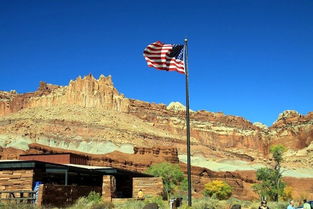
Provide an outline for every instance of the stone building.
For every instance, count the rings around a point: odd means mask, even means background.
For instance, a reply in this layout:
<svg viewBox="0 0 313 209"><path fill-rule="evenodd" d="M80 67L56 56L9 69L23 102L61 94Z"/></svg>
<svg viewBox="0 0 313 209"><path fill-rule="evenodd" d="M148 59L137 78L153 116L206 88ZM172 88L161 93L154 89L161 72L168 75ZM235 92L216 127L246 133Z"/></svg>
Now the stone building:
<svg viewBox="0 0 313 209"><path fill-rule="evenodd" d="M9 192L15 192L15 197L19 198L19 191L32 191L36 182L41 182L39 189L37 201L37 205L47 205L62 206L71 204L80 197L88 195L92 191L100 193L104 201L111 201L117 198L134 198L139 190L142 189L146 195L152 196L161 195L163 188L162 179L146 174L117 168L86 165L86 159L82 156L70 153L64 153L60 154L47 154L21 155L19 160L0 160L0 198L5 199Z"/></svg>

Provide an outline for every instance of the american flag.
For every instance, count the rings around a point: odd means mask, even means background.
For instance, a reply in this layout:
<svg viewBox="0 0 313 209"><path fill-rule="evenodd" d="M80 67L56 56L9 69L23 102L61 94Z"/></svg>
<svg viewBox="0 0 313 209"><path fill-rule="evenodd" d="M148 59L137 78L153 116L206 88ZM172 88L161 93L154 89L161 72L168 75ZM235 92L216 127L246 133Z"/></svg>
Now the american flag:
<svg viewBox="0 0 313 209"><path fill-rule="evenodd" d="M165 44L159 41L157 41L147 46L144 50L143 56L144 56L146 60L149 67L153 67L160 70L173 71L177 71L177 72L185 74L183 55L184 55L184 45L170 44Z"/></svg>

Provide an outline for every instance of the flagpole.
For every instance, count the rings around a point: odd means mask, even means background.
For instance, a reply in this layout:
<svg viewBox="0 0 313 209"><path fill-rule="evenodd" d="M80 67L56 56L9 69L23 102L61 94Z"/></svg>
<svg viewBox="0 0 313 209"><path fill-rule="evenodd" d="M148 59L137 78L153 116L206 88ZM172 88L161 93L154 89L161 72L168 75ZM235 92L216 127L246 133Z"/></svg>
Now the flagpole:
<svg viewBox="0 0 313 209"><path fill-rule="evenodd" d="M187 64L188 58L188 49L187 47L188 39L185 39L184 42L184 51L185 49L184 58L184 62L186 87L186 125L187 145L187 166L188 186L188 206L191 206L192 204L192 193L191 174L191 169L190 150L190 126L189 107L189 85L188 78L189 80L188 66L188 62Z"/></svg>

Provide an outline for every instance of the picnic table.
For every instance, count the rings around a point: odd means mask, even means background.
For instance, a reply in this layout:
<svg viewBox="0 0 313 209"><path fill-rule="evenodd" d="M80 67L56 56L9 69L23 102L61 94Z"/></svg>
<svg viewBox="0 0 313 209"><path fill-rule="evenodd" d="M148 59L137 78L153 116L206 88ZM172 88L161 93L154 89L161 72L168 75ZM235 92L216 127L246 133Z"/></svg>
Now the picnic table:
<svg viewBox="0 0 313 209"><path fill-rule="evenodd" d="M36 191L26 190L13 190L11 191L0 191L0 201L3 200L13 200L19 202L28 202L33 203L36 199Z"/></svg>

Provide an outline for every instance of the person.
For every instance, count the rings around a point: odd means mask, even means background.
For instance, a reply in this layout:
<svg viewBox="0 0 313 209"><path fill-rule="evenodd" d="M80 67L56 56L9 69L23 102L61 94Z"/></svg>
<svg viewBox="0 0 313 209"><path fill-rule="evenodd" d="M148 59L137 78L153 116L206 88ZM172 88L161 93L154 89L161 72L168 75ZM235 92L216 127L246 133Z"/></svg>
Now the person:
<svg viewBox="0 0 313 209"><path fill-rule="evenodd" d="M137 200L144 200L145 198L144 199L144 195L141 188L140 190L139 188L139 191L137 195Z"/></svg>
<svg viewBox="0 0 313 209"><path fill-rule="evenodd" d="M306 199L304 199L303 201L304 205L303 203L303 209L311 209L311 207L309 203L308 204Z"/></svg>
<svg viewBox="0 0 313 209"><path fill-rule="evenodd" d="M262 203L261 204L258 209L269 209L268 205L267 207L267 202L268 201L264 200L260 202Z"/></svg>
<svg viewBox="0 0 313 209"><path fill-rule="evenodd" d="M291 201L290 199L289 204L287 208L288 209L295 209L294 205L294 201L292 199Z"/></svg>

